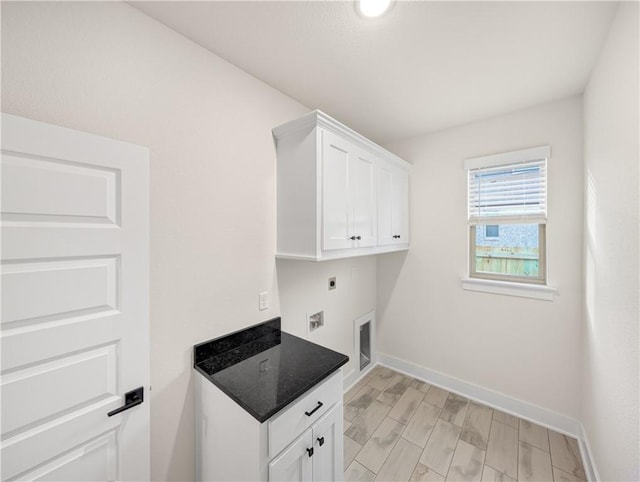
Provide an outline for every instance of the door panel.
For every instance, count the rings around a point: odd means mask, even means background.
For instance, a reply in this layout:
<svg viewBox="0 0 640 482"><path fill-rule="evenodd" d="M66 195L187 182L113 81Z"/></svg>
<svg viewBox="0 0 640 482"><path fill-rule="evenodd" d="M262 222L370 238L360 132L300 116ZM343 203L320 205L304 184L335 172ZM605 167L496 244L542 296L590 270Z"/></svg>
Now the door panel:
<svg viewBox="0 0 640 482"><path fill-rule="evenodd" d="M117 261L116 257L88 258L41 262L33 261L22 263L6 263L1 276L3 293L2 316L2 324L21 325L43 323L53 318L68 317L71 313L117 310L116 295L118 288Z"/></svg>
<svg viewBox="0 0 640 482"><path fill-rule="evenodd" d="M15 221L30 221L37 220L49 222L93 223L116 224L119 198L117 191L119 186L118 171L94 166L69 164L61 160L14 154L5 151L3 157L3 175L8 177L12 182L3 184L2 200L3 204L3 218ZM37 193L37 196L24 196L24 192Z"/></svg>
<svg viewBox="0 0 640 482"><path fill-rule="evenodd" d="M117 464L116 455L117 443L115 430L95 440L76 448L69 453L58 457L41 467L25 476L25 480L46 481L54 482L59 481L96 481L115 480L117 471ZM82 479L77 478L78 474L84 474Z"/></svg>
<svg viewBox="0 0 640 482"><path fill-rule="evenodd" d="M32 471L41 464L62 457L68 452L91 441L94 437L87 438L86 434L95 431L95 426L104 426L106 432L113 430L122 430L121 421L111 417L106 417L106 413L120 405L120 399L111 397L93 404L89 406L74 410L70 413L61 415L54 420L47 421L14 436L10 436L2 444L2 466L3 480L26 480L26 474ZM116 465L120 465L123 455L120 441L116 455L117 461ZM76 474L78 480L90 474ZM123 480L121 476L112 480Z"/></svg>
<svg viewBox="0 0 640 482"><path fill-rule="evenodd" d="M98 346L106 340L116 341L118 337L118 323L112 319L120 316L116 309L109 312L101 311L93 313L78 315L74 314L60 319L53 319L46 323L7 330L8 335L2 337L2 368L4 372L29 364L31 360L38 359L46 360L63 356L68 353L79 351L88 346Z"/></svg>
<svg viewBox="0 0 640 482"><path fill-rule="evenodd" d="M150 476L149 451L149 404L147 395L143 404L110 418L107 413L123 404L124 393L141 385L149 390L148 279L148 150L137 146L4 114L2 118L2 282L3 300L0 339L2 346L2 404L1 443L2 479L77 480L148 480Z"/></svg>
<svg viewBox="0 0 640 482"><path fill-rule="evenodd" d="M3 375L1 384L2 390L2 429L4 435L19 429L24 429L33 424L80 407L89 405L97 399L105 399L114 397L116 392L117 347L113 344L92 349L85 352L43 363L15 372Z"/></svg>
<svg viewBox="0 0 640 482"><path fill-rule="evenodd" d="M350 227L349 198L350 194L349 177L349 164L353 148L350 144L332 133L325 131L321 131L322 139L322 215L323 219L322 226L323 231L322 238L322 250L342 249L351 247L352 243L350 239Z"/></svg>

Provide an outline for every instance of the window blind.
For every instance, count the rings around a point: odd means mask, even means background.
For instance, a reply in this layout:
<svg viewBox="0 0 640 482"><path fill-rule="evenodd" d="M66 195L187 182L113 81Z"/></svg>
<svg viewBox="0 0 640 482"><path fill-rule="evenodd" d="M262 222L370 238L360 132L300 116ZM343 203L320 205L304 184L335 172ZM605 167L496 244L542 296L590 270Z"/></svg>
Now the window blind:
<svg viewBox="0 0 640 482"><path fill-rule="evenodd" d="M468 173L468 217L470 224L542 223L546 223L547 205L547 189L546 158L543 158L496 166L469 168Z"/></svg>

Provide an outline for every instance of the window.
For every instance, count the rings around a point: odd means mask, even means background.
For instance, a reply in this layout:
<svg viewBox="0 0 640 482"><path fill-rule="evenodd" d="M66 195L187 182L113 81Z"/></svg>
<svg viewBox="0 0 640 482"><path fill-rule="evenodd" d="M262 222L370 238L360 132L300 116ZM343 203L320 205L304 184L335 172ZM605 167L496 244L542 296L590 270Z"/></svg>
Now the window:
<svg viewBox="0 0 640 482"><path fill-rule="evenodd" d="M542 284L546 284L546 220L547 216L546 173L547 160L550 156L550 148L546 146L468 160L464 163L468 173L469 275L472 278Z"/></svg>

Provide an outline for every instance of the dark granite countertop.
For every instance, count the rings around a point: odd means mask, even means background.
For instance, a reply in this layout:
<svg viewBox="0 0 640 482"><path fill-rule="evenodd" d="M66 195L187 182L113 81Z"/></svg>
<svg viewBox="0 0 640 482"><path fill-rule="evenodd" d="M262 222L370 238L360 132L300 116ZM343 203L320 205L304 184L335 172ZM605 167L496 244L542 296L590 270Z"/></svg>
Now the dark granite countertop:
<svg viewBox="0 0 640 482"><path fill-rule="evenodd" d="M280 317L228 335L199 344L194 346L194 368L235 401L260 422L264 422L290 403L348 362L347 356L281 331Z"/></svg>

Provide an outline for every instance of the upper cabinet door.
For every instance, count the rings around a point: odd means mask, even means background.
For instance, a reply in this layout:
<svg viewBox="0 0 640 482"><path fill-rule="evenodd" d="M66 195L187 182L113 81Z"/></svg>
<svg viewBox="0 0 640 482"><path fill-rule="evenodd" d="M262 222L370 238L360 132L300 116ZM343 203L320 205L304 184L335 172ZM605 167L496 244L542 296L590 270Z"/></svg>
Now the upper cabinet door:
<svg viewBox="0 0 640 482"><path fill-rule="evenodd" d="M327 131L322 131L321 155L322 171L322 250L344 249L352 247L351 233L350 193L349 178L350 160L354 153L354 146L343 139Z"/></svg>
<svg viewBox="0 0 640 482"><path fill-rule="evenodd" d="M393 187L393 228L396 244L409 244L409 172L402 167L396 165Z"/></svg>
<svg viewBox="0 0 640 482"><path fill-rule="evenodd" d="M322 208L323 250L342 249L356 247L371 247L377 245L376 178L376 160L373 155L332 133L322 130Z"/></svg>
<svg viewBox="0 0 640 482"><path fill-rule="evenodd" d="M409 203L409 173L404 167L388 161L380 160L378 174L378 192L379 196L378 203L378 245L395 245L408 244L409 231L408 227L409 219L408 215Z"/></svg>
<svg viewBox="0 0 640 482"><path fill-rule="evenodd" d="M381 160L379 166L378 177L379 183L378 196L378 245L394 245L397 238L394 238L393 207L393 183L394 169L392 164Z"/></svg>
<svg viewBox="0 0 640 482"><path fill-rule="evenodd" d="M376 158L363 150L356 150L349 160L349 185L351 208L351 216L352 224L349 238L354 238L353 247L369 247L376 246L377 242L376 183Z"/></svg>

